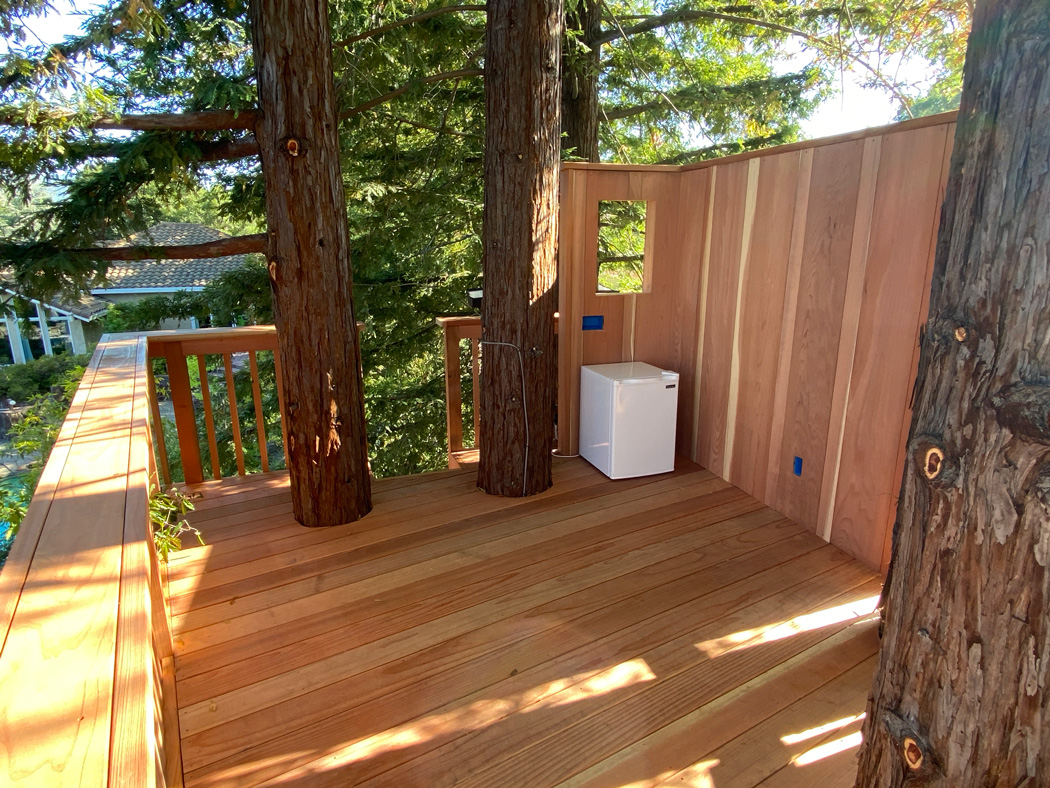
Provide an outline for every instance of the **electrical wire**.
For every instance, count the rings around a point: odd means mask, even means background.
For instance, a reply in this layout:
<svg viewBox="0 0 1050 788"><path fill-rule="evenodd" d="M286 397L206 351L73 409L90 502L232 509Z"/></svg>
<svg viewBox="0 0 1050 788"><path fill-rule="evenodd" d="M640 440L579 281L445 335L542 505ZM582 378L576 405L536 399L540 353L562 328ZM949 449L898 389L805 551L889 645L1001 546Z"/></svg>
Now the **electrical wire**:
<svg viewBox="0 0 1050 788"><path fill-rule="evenodd" d="M480 340L479 345L493 345L510 347L516 351L519 362L522 398L522 406L525 436L524 457L522 480L522 496L526 494L526 489L530 435L526 396L525 376L523 354L522 350L512 343L484 340Z"/></svg>

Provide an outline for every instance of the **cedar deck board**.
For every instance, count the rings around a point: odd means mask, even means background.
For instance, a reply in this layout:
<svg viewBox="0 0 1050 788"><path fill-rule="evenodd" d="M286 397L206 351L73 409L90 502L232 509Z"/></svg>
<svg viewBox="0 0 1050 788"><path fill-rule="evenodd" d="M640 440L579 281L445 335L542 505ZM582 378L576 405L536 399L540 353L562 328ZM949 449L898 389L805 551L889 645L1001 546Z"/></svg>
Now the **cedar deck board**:
<svg viewBox="0 0 1050 788"><path fill-rule="evenodd" d="M216 551L213 581L207 547L187 550L173 562L182 613L173 618L184 761L188 786L339 785L581 784L616 780L621 762L652 786L669 776L666 769L646 775L650 742L658 750L665 731L733 719L735 728L709 747L675 753L686 768L717 748L741 747L774 714L820 726L827 703L863 707L868 681L835 681L861 664L848 622L839 622L714 658L694 645L870 596L878 591L876 576L838 550L685 460L674 474L621 482L597 479L582 460L560 461L562 485L531 499L488 499L457 511L468 470L429 475L424 482L376 481L376 512L339 537L297 538L296 526L277 527L273 517L259 523L265 550ZM248 487L242 482L202 484L201 524L223 531L220 512L238 521L236 544L253 535L238 507L254 512L252 493L280 506L279 479ZM770 747L754 779L721 766L715 778L719 788L785 781L793 750ZM653 673L653 678L607 689L600 683L610 670L633 659ZM777 709L763 709L745 688L769 682L784 686ZM841 755L821 768L832 786L852 784L849 767ZM803 686L789 681L811 661L829 675L827 682Z"/></svg>

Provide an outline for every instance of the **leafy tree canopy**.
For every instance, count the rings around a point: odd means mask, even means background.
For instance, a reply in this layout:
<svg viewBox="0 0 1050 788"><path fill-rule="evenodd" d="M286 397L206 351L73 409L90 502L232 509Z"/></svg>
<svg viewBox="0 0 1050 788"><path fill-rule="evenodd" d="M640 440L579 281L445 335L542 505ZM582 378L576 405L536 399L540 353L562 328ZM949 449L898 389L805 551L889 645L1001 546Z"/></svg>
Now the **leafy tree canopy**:
<svg viewBox="0 0 1050 788"><path fill-rule="evenodd" d="M264 212L258 164L252 154L251 115L257 100L244 0L111 0L84 23L82 34L46 48L19 34L25 16L47 8L35 0L6 0L3 26L10 48L0 65L0 179L12 199L26 199L34 187L47 186L52 197L14 220L0 245L0 259L25 292L39 294L83 289L105 275L107 262L82 250L142 229L177 206L193 207L236 232L258 232ZM440 464L444 443L442 367L433 317L469 311L464 291L479 284L482 183L484 6L420 0L333 0L330 9L357 314L367 325L364 342L371 440L377 472L409 472ZM906 115L915 99L950 95L956 86L970 13L968 0L852 0L828 5L815 0L771 0L733 6L698 0L569 0L562 80L568 98L564 155L613 161L680 162L794 140L801 122L833 87L840 69L850 67L896 97ZM934 63L941 71L934 87L908 85L895 76L894 67L909 57ZM207 113L189 124L156 113Z"/></svg>

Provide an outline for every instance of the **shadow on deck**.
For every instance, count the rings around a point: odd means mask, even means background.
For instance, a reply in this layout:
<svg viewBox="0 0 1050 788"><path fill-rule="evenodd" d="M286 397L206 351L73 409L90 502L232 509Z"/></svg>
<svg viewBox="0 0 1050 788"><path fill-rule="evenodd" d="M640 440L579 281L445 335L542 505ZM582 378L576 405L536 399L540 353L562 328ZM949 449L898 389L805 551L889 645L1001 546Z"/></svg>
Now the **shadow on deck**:
<svg viewBox="0 0 1050 788"><path fill-rule="evenodd" d="M169 580L184 768L189 786L577 786L852 786L859 730L878 646L873 609L881 581L868 569L727 483L685 460L673 474L613 482L581 460L556 460L554 489L530 499L499 499L478 492L472 468L375 482L375 510L359 524L308 530L293 523L286 475L272 474L205 484L193 520L209 543L172 557Z"/></svg>

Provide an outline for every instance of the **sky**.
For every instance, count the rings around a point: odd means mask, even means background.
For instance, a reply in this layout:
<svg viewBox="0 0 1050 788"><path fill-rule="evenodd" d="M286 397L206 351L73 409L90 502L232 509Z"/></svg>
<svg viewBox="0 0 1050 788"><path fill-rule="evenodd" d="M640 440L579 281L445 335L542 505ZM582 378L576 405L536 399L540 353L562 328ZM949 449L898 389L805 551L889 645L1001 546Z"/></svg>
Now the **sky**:
<svg viewBox="0 0 1050 788"><path fill-rule="evenodd" d="M893 122L897 109L895 102L885 91L862 87L857 74L847 71L840 83L842 88L838 95L832 97L819 107L812 117L802 123L803 138L811 139L859 130L867 127L884 125ZM93 0L54 0L54 12L31 22L28 27L45 43L56 43L66 36L77 32L83 13L91 10L99 4Z"/></svg>

